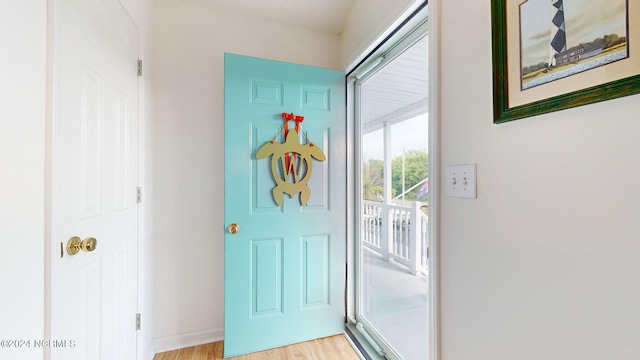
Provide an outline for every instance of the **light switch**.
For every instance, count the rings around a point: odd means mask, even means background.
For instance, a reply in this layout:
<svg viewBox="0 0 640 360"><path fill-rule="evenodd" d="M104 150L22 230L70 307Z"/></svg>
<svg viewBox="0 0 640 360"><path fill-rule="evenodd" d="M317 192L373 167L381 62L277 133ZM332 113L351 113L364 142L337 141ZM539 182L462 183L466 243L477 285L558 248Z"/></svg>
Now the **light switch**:
<svg viewBox="0 0 640 360"><path fill-rule="evenodd" d="M471 164L469 165L459 165L447 166L446 170L445 191L447 197L472 198L476 198L476 164Z"/></svg>

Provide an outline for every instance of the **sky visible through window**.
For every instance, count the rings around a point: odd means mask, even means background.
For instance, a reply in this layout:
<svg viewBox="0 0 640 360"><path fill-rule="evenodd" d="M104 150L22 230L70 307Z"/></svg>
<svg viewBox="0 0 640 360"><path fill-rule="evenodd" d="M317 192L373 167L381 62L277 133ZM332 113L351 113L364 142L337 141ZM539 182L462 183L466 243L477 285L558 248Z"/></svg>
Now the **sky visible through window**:
<svg viewBox="0 0 640 360"><path fill-rule="evenodd" d="M412 149L428 150L428 115L424 114L417 117L392 125L391 136L391 158L402 155L403 147L405 152ZM383 160L384 156L383 137L383 131L379 130L365 135L362 144L362 151L363 161L370 159L378 159Z"/></svg>

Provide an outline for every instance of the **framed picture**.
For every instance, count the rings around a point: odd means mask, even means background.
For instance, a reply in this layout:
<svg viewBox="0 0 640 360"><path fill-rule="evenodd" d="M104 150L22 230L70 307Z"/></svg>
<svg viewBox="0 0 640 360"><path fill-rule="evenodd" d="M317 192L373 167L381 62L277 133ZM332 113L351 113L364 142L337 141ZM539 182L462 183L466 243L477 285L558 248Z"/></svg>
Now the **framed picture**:
<svg viewBox="0 0 640 360"><path fill-rule="evenodd" d="M491 0L494 109L494 124L625 96L640 93L640 0Z"/></svg>

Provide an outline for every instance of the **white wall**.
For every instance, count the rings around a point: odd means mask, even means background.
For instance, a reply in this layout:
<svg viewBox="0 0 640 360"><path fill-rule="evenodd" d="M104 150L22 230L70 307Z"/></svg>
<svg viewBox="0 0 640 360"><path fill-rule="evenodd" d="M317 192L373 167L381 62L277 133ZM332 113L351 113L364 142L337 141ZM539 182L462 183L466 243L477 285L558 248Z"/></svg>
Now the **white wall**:
<svg viewBox="0 0 640 360"><path fill-rule="evenodd" d="M565 360L638 359L640 352L640 211L640 99L638 95L499 125L492 125L492 94L490 1L441 0L441 117L442 165L478 163L478 200L442 198L441 232L442 340L443 360L489 359L494 360L528 359Z"/></svg>
<svg viewBox="0 0 640 360"><path fill-rule="evenodd" d="M0 339L42 339L44 335L45 290L44 205L45 173L45 113L47 28L47 9L46 0L1 1L0 4L0 119L0 250L0 286L1 290L0 311ZM0 359L42 359L42 349L14 349L0 348Z"/></svg>
<svg viewBox="0 0 640 360"><path fill-rule="evenodd" d="M204 6L171 0L155 1L153 69L154 95L154 209L155 314L154 335L159 351L221 338L223 323L223 253L224 225L223 198L224 194L223 173L223 53L227 52L339 69L338 37L225 13Z"/></svg>

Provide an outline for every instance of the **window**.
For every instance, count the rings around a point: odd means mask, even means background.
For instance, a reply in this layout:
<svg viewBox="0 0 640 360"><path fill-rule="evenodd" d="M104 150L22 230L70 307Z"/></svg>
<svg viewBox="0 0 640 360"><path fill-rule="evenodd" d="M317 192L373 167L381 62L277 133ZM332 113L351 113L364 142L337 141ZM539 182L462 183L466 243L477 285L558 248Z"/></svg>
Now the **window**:
<svg viewBox="0 0 640 360"><path fill-rule="evenodd" d="M427 9L425 5L405 27L412 30L399 31L387 41L385 50L380 50L356 69L352 89L356 139L355 159L356 163L356 239L355 298L353 326L379 355L408 360L426 359L429 352L429 272L428 268L429 226L429 148L428 144L429 102Z"/></svg>

